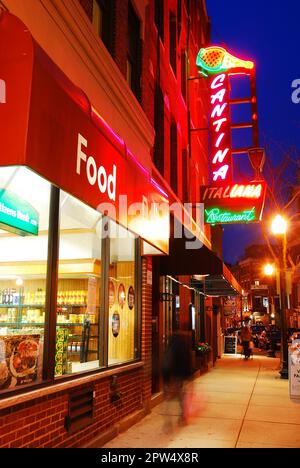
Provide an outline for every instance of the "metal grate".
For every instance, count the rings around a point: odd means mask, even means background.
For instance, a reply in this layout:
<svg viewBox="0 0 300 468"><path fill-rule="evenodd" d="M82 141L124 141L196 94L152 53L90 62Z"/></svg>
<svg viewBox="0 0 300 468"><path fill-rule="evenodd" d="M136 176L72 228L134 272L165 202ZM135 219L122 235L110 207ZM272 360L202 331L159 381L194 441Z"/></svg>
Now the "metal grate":
<svg viewBox="0 0 300 468"><path fill-rule="evenodd" d="M89 425L93 422L94 410L94 387L86 387L71 393L69 396L69 402L68 415L66 416L65 423L66 428L69 433L73 433Z"/></svg>

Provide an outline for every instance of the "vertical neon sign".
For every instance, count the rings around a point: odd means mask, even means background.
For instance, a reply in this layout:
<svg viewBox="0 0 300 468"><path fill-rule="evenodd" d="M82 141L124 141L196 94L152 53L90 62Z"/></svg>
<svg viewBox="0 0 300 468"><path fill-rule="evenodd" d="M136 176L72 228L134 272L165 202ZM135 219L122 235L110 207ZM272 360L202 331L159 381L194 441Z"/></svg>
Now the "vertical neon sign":
<svg viewBox="0 0 300 468"><path fill-rule="evenodd" d="M219 185L232 182L232 164L231 141L230 115L229 94L229 79L227 73L220 73L210 79L210 119L211 157L212 179L213 183Z"/></svg>

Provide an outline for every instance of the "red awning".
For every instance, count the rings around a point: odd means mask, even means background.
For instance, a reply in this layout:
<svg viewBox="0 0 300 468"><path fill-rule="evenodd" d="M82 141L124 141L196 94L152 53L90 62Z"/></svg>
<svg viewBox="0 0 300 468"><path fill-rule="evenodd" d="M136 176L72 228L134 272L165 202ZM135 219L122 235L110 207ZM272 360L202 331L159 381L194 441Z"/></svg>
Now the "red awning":
<svg viewBox="0 0 300 468"><path fill-rule="evenodd" d="M92 106L84 92L72 83L35 41L25 25L16 17L4 11L0 17L0 81L3 93L0 103L1 166L23 165L27 166L51 182L95 209L102 211L106 204L114 209L108 209L108 214L165 253L168 253L169 235L169 221L168 212L160 213L150 219L148 229L147 224L137 221L137 215L124 216L124 212L120 213L120 199L126 195L127 206L137 203L150 206L162 203L168 206L168 195L152 177L150 172L142 166L126 146L125 142L105 123L99 114ZM158 220L159 230L155 228Z"/></svg>

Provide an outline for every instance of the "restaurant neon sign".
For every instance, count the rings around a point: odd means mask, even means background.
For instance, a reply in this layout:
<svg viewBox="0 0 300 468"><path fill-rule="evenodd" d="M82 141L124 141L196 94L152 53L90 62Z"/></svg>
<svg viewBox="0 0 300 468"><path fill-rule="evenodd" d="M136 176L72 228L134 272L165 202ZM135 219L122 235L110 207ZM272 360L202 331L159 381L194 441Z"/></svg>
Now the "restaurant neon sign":
<svg viewBox="0 0 300 468"><path fill-rule="evenodd" d="M223 210L219 208L215 208L205 209L205 222L212 225L219 224L225 224L242 223L240 222L247 223L252 222L257 220L256 210L254 206L252 208L244 210L239 212L235 212L226 210Z"/></svg>
<svg viewBox="0 0 300 468"><path fill-rule="evenodd" d="M233 176L233 161L232 154L246 153L245 148L232 148L232 128L253 128L253 142L258 134L254 132L253 118L255 114L257 119L257 113L252 113L252 122L231 123L231 105L236 104L252 103L256 102L255 85L254 87L255 67L254 62L240 59L221 47L213 46L200 49L196 62L200 74L208 78L210 131L210 181L211 185L201 186L201 201L204 205L205 224L228 224L257 222L261 220L266 191L266 183L261 178L260 174L256 173L257 180L241 183L234 183ZM239 98L231 99L231 87L234 83L229 81L230 75L250 75L250 83L251 99L243 96Z"/></svg>

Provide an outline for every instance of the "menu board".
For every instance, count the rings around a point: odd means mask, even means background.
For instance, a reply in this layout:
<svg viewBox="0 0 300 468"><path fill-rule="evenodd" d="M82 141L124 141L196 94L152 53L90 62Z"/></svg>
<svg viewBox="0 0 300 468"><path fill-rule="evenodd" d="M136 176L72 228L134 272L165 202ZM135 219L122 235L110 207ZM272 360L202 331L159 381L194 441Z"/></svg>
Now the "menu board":
<svg viewBox="0 0 300 468"><path fill-rule="evenodd" d="M39 347L40 335L13 335L9 336L0 336L0 389L12 388L17 386L31 383L37 379L38 367Z"/></svg>
<svg viewBox="0 0 300 468"><path fill-rule="evenodd" d="M236 354L237 352L237 337L235 336L224 336L224 354Z"/></svg>
<svg viewBox="0 0 300 468"><path fill-rule="evenodd" d="M300 340L297 339L293 341L289 349L289 387L290 397L293 401L295 399L299 401L300 399Z"/></svg>

